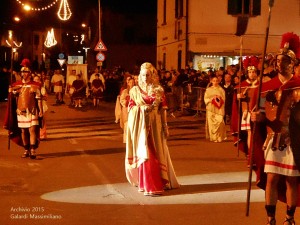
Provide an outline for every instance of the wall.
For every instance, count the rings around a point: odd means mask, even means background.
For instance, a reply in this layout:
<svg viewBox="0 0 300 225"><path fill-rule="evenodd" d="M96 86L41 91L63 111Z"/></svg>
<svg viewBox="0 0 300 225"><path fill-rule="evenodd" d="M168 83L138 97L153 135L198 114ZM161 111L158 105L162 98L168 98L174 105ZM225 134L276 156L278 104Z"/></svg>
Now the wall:
<svg viewBox="0 0 300 225"><path fill-rule="evenodd" d="M227 0L212 1L210 0L184 0L189 2L188 11L189 9L188 28L188 47L191 55L200 54L208 54L224 56L232 56L240 54L241 38L235 35L237 28L237 17L232 16L227 14ZM175 5L175 1L167 1L167 23L162 26L163 6L163 0L158 0L157 31L157 60L161 62L163 53L167 53L167 69L177 66L177 52L179 44L184 45L183 50L185 51L186 36L185 21L185 17L176 20L174 15ZM281 41L281 34L288 32L293 32L300 34L300 0L286 0L284 1L276 1L272 9L267 52L277 52ZM248 55L253 54L257 55L262 54L264 47L266 29L267 25L267 21L269 13L268 0L261 0L261 15L256 17L249 18L247 29L245 34L242 39L243 54ZM182 38L173 38L177 28L178 22L182 25ZM185 66L182 62L181 69ZM189 61L193 60L190 57Z"/></svg>

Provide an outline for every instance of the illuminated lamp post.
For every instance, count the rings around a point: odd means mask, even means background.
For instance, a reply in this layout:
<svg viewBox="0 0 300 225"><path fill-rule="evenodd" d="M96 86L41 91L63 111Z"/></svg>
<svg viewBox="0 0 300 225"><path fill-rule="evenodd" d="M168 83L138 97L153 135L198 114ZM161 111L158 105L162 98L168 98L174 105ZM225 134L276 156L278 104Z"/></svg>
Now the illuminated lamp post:
<svg viewBox="0 0 300 225"><path fill-rule="evenodd" d="M12 83L13 71L14 54L16 51L17 53L17 48L20 48L22 46L22 42L17 43L13 38L13 32L14 31L10 30L8 32L8 41L6 38L6 43L11 49L10 70L11 70L10 83L10 84Z"/></svg>
<svg viewBox="0 0 300 225"><path fill-rule="evenodd" d="M101 4L100 0L98 0L98 9L99 13L98 18L99 22L98 20L99 29L98 27L99 31L99 40L101 40ZM102 66L102 62L100 62L100 70Z"/></svg>

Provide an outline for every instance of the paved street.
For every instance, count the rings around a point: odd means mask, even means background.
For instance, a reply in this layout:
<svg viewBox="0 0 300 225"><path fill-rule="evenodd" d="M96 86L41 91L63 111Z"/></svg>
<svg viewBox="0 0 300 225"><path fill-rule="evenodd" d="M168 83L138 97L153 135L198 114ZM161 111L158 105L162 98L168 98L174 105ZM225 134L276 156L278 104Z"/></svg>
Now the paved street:
<svg viewBox="0 0 300 225"><path fill-rule="evenodd" d="M198 115L176 112L177 118L169 118L170 136L168 143L175 170L181 185L181 189L166 191L162 197L145 197L127 182L124 171L125 146L122 142L122 129L114 121L114 103L105 102L98 108L94 109L89 101L82 109L68 107L69 99L65 99L67 105L54 106L54 95L50 95L48 103L49 107L46 117L48 139L40 144L37 160L21 159L22 149L11 142L11 149L7 150L7 132L2 129L4 113L6 103L0 103L0 144L0 225L42 225L46 224L57 225L128 225L151 224L166 225L170 224L179 225L183 224L190 225L259 225L266 224L266 220L264 208L264 192L257 189L253 183L251 196L250 217L245 217L246 205L246 194L248 175L245 158L241 153L238 157L236 150L233 146L230 135L227 141L222 143L212 143L205 140L204 115ZM279 203L277 221L281 225L285 212L285 206ZM295 218L300 222L298 211Z"/></svg>

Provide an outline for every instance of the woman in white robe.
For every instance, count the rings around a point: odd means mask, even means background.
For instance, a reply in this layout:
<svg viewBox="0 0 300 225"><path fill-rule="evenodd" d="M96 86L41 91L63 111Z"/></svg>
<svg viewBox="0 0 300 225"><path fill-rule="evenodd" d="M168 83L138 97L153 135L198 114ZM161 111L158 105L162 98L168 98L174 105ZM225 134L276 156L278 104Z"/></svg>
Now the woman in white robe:
<svg viewBox="0 0 300 225"><path fill-rule="evenodd" d="M214 77L211 78L211 82L212 86L208 87L206 90L204 97L204 101L206 105L206 138L214 142L221 142L227 138L226 133L226 126L224 121L225 109L225 92L224 90L219 84L218 78L214 76Z"/></svg>
<svg viewBox="0 0 300 225"><path fill-rule="evenodd" d="M138 84L130 90L130 97L128 117L126 149L125 168L128 181L134 186L138 186L138 190L148 196L161 195L165 189L179 188L179 186L171 160L167 144L167 138L169 134L167 124L167 107L163 89L158 83L158 78L156 69L149 63L144 63L141 67Z"/></svg>

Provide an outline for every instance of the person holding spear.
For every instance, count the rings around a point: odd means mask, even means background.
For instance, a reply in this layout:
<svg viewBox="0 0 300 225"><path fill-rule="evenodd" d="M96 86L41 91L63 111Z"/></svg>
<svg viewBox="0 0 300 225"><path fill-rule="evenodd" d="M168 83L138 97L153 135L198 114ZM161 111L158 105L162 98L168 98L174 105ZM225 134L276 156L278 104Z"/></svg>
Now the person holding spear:
<svg viewBox="0 0 300 225"><path fill-rule="evenodd" d="M4 128L9 130L9 141L13 134L13 139L18 145L23 146L25 150L22 156L23 159L29 157L32 159L36 159L36 150L38 146L39 142L39 122L43 116L43 112L41 96L40 84L31 80L31 72L29 68L30 62L28 59L23 59L21 71L22 80L17 82L13 83L9 89L9 98L10 96L7 113L5 117ZM22 141L20 144L20 135ZM12 122L14 125L13 127Z"/></svg>
<svg viewBox="0 0 300 225"><path fill-rule="evenodd" d="M246 157L248 157L250 147L251 137L251 133L250 114L255 108L251 108L253 100L254 102L256 98L253 98L254 91L257 87L259 83L258 75L257 72L259 59L255 56L248 56L243 61L243 67L247 72L247 79L243 81L239 84L235 86L234 91L232 111L232 119L231 117L232 122L231 127L235 142L234 145L238 145L239 150L245 153Z"/></svg>
<svg viewBox="0 0 300 225"><path fill-rule="evenodd" d="M275 220L277 199L287 204L286 215L283 225L295 225L294 215L297 206L300 206L300 110L300 79L293 76L293 69L295 63L300 56L300 45L299 36L293 33L287 33L282 36L281 48L276 57L276 68L278 75L269 81L261 84L261 87L257 89L256 95L260 96L258 104L259 110L251 114L251 120L256 123L256 128L262 131L266 128L266 136L258 132L254 135L255 143L264 143L261 145L255 144L252 149L255 157L259 154L264 154L264 160L256 160L257 168L256 172L257 176L257 185L261 188L265 190L265 207L268 219L268 225L275 225L277 221Z"/></svg>

